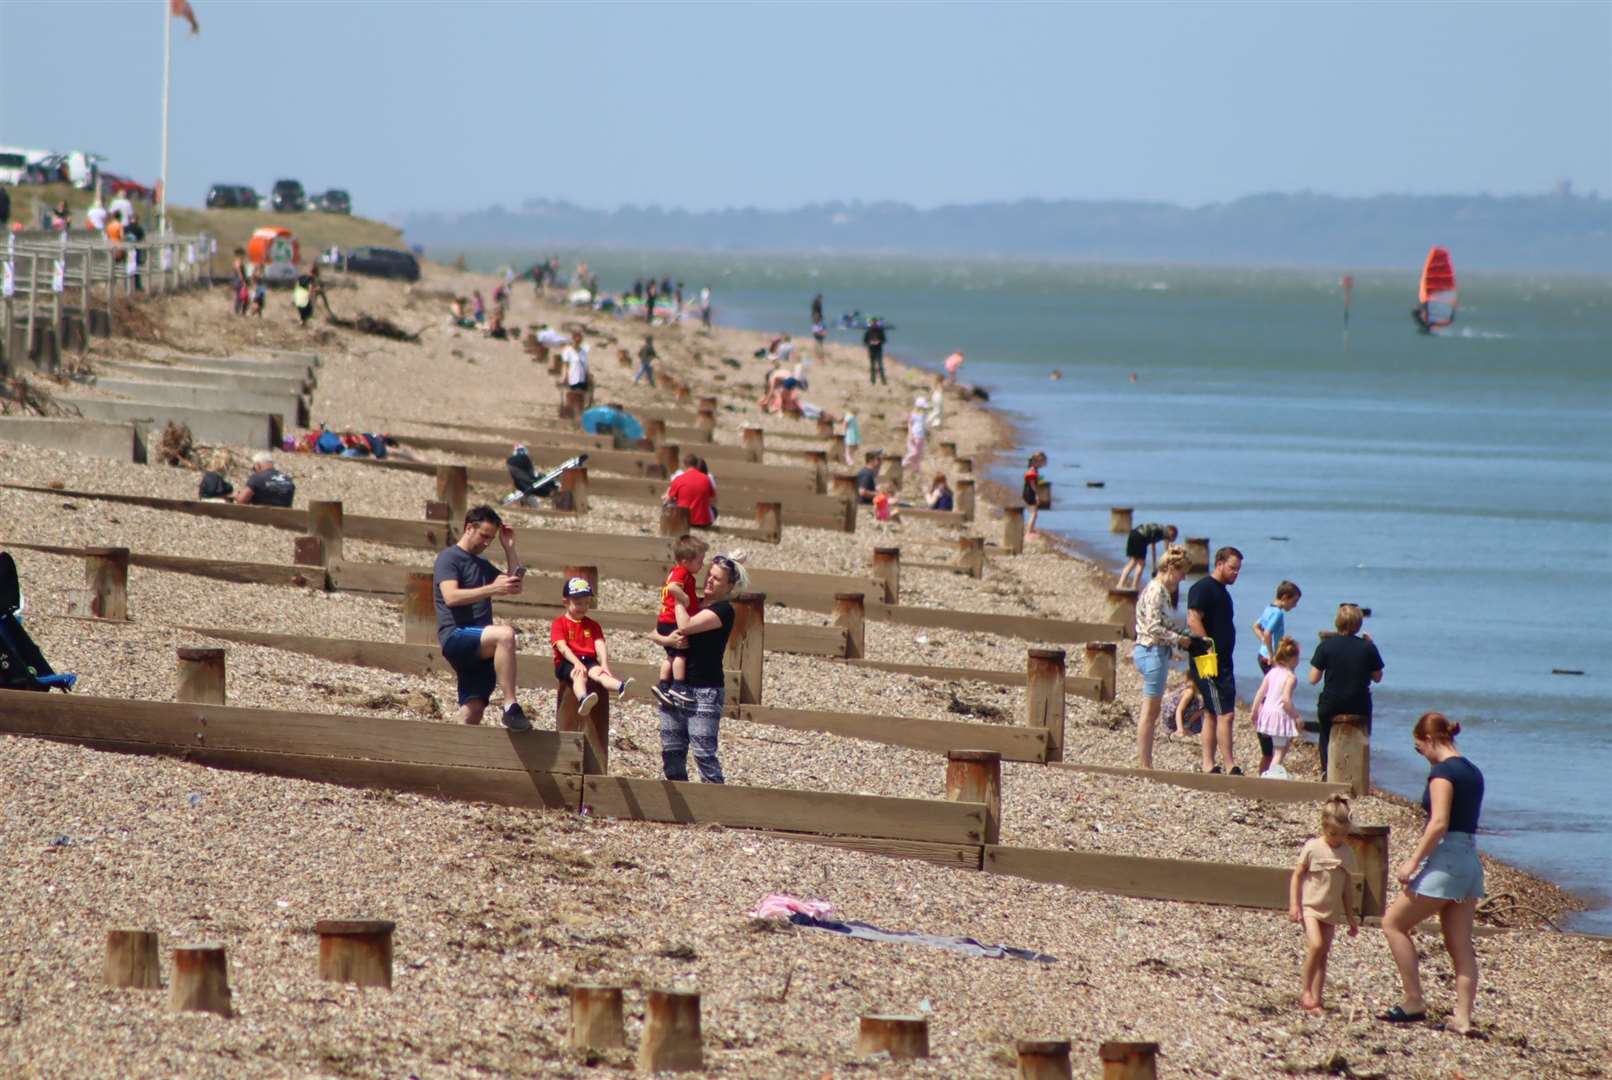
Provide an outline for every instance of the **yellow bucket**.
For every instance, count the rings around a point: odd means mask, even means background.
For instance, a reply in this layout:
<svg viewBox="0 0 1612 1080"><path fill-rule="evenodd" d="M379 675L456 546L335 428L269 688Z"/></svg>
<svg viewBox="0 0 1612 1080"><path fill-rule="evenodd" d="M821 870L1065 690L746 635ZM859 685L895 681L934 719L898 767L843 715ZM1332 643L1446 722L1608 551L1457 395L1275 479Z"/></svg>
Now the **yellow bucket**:
<svg viewBox="0 0 1612 1080"><path fill-rule="evenodd" d="M1216 652L1212 651L1193 657L1194 668L1199 678L1214 678L1218 676L1218 657Z"/></svg>

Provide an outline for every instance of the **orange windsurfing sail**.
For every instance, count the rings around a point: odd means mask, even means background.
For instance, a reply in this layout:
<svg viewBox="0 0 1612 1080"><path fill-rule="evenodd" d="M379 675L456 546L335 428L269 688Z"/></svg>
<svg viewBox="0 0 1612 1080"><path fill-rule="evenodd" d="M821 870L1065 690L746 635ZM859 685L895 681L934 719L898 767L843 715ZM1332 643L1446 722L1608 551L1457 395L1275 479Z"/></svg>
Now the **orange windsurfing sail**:
<svg viewBox="0 0 1612 1080"><path fill-rule="evenodd" d="M1419 318L1426 329L1446 327L1453 323L1458 304L1458 293L1455 272L1447 249L1435 245L1429 250L1422 272L1419 290Z"/></svg>

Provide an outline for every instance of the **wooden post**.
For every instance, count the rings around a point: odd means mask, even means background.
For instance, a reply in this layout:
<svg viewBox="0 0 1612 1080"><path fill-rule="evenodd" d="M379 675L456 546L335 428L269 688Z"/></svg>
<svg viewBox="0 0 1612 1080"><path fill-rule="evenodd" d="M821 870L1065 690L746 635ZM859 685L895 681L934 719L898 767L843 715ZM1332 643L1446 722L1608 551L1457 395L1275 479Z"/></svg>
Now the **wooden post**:
<svg viewBox="0 0 1612 1080"><path fill-rule="evenodd" d="M814 473L814 491L818 494L826 494L828 487L828 454L826 450L809 449L804 452L808 462Z"/></svg>
<svg viewBox="0 0 1612 1080"><path fill-rule="evenodd" d="M733 597L732 602L735 609L735 622L731 632L724 659L724 668L739 670L741 674L739 703L744 704L760 704L762 700L764 675L765 607L765 593L743 593Z"/></svg>
<svg viewBox="0 0 1612 1080"><path fill-rule="evenodd" d="M177 682L175 702L222 705L226 703L226 649L215 647L178 647L177 652Z"/></svg>
<svg viewBox="0 0 1612 1080"><path fill-rule="evenodd" d="M880 1052L887 1052L893 1060L906 1060L929 1057L928 1019L921 1016L863 1015L860 1019L856 1050L858 1056L866 1056Z"/></svg>
<svg viewBox="0 0 1612 1080"><path fill-rule="evenodd" d="M656 447L656 461L665 471L665 475L668 479L680 468L680 447L676 444L669 444L663 443Z"/></svg>
<svg viewBox="0 0 1612 1080"><path fill-rule="evenodd" d="M130 930L108 930L102 980L112 988L160 989L162 984L158 951L158 934L152 931Z"/></svg>
<svg viewBox="0 0 1612 1080"><path fill-rule="evenodd" d="M696 420L696 427L700 433L699 441L707 443L714 441L714 434L716 427L716 419L714 411L702 411L698 413Z"/></svg>
<svg viewBox="0 0 1612 1080"><path fill-rule="evenodd" d="M560 479L560 490L571 493L573 510L578 513L587 513L589 508L588 491L588 473L586 467L576 467L565 472Z"/></svg>
<svg viewBox="0 0 1612 1080"><path fill-rule="evenodd" d="M598 699L592 711L585 716L581 712L571 684L568 679L557 686L556 697L556 730L562 732L579 732L585 736L584 773L605 774L609 772L609 742L611 693L589 679L587 685L589 690L598 694Z"/></svg>
<svg viewBox="0 0 1612 1080"><path fill-rule="evenodd" d="M1085 675L1101 679L1100 701L1111 702L1115 699L1117 674L1117 645L1112 642L1090 642L1085 644Z"/></svg>
<svg viewBox="0 0 1612 1080"><path fill-rule="evenodd" d="M697 1071L704 1068L700 1017L700 994L689 992L650 990L646 998L644 1028L637 1063L638 1071L645 1074L666 1071Z"/></svg>
<svg viewBox="0 0 1612 1080"><path fill-rule="evenodd" d="M1155 1057L1160 1045L1152 1042L1105 1042L1100 1046L1099 1055L1103 1065L1102 1080L1157 1080Z"/></svg>
<svg viewBox="0 0 1612 1080"><path fill-rule="evenodd" d="M646 418L643 423L644 437L649 440L652 446L657 446L664 442L666 437L666 425L663 418Z"/></svg>
<svg viewBox="0 0 1612 1080"><path fill-rule="evenodd" d="M976 536L960 536L958 540L959 550L959 568L966 574L977 579L982 578L985 565L985 557L984 538Z"/></svg>
<svg viewBox="0 0 1612 1080"><path fill-rule="evenodd" d="M447 502L439 500L427 500L424 505L424 516L427 521L441 522L449 525L452 509ZM459 526L461 532L463 527L461 522ZM450 530L448 535L453 535Z"/></svg>
<svg viewBox="0 0 1612 1080"><path fill-rule="evenodd" d="M846 446L843 434L831 434L828 452L830 460L836 464L846 461Z"/></svg>
<svg viewBox="0 0 1612 1080"><path fill-rule="evenodd" d="M1057 649L1031 648L1027 653L1027 725L1034 727L1045 727L1048 731L1048 760L1055 762L1064 759L1066 708L1066 652Z"/></svg>
<svg viewBox="0 0 1612 1080"><path fill-rule="evenodd" d="M675 505L663 505L660 510L659 531L662 537L677 538L690 531L689 509Z"/></svg>
<svg viewBox="0 0 1612 1080"><path fill-rule="evenodd" d="M173 973L170 996L170 1010L175 1011L207 1011L227 1018L233 1014L225 948L218 945L175 946L172 953Z"/></svg>
<svg viewBox="0 0 1612 1080"><path fill-rule="evenodd" d="M293 565L324 567L328 565L323 542L318 536L298 536L293 541Z"/></svg>
<svg viewBox="0 0 1612 1080"><path fill-rule="evenodd" d="M781 542L781 504L777 502L757 502L755 508L756 520L765 540L769 542Z"/></svg>
<svg viewBox="0 0 1612 1080"><path fill-rule="evenodd" d="M1110 511L1110 532L1117 534L1128 534L1133 526L1133 508L1127 507L1112 507Z"/></svg>
<svg viewBox="0 0 1612 1080"><path fill-rule="evenodd" d="M599 573L597 565L578 564L563 566L563 579L568 582L572 577L580 577L588 581L596 605L600 597Z"/></svg>
<svg viewBox="0 0 1612 1080"><path fill-rule="evenodd" d="M900 586L900 559L901 551L899 547L875 547L872 552L871 575L873 579L882 583L885 603L894 604L899 602Z"/></svg>
<svg viewBox="0 0 1612 1080"><path fill-rule="evenodd" d="M1072 1080L1071 1042L1067 1040L1030 1041L1020 1039L1016 1045L1018 1062L1015 1080Z"/></svg>
<svg viewBox="0 0 1612 1080"><path fill-rule="evenodd" d="M685 383L679 383L674 389L674 397L677 402L682 403L687 402L692 397L692 392L689 386Z"/></svg>
<svg viewBox="0 0 1612 1080"><path fill-rule="evenodd" d="M1389 845L1390 827L1385 825L1358 825L1352 827L1346 841L1354 851L1361 874L1361 888L1357 896L1357 910L1363 917L1383 915L1386 911L1388 891Z"/></svg>
<svg viewBox="0 0 1612 1080"><path fill-rule="evenodd" d="M898 492L904 483L904 474L901 455L886 452L881 455L881 462L878 479L881 483L886 482L892 483Z"/></svg>
<svg viewBox="0 0 1612 1080"><path fill-rule="evenodd" d="M956 458L957 467L960 471L972 474L973 470L973 459L969 456L960 456Z"/></svg>
<svg viewBox="0 0 1612 1080"><path fill-rule="evenodd" d="M834 422L827 417L819 415L816 419L816 433L818 437L826 439L834 436Z"/></svg>
<svg viewBox="0 0 1612 1080"><path fill-rule="evenodd" d="M1363 796L1370 791L1370 738L1364 717L1353 715L1339 715L1332 720L1328 748L1327 782L1348 784L1355 797Z"/></svg>
<svg viewBox="0 0 1612 1080"><path fill-rule="evenodd" d="M752 460L760 462L763 458L765 447L764 430L758 426L746 425L741 430L742 447L750 452Z"/></svg>
<svg viewBox="0 0 1612 1080"><path fill-rule="evenodd" d="M625 1041L623 1012L623 993L621 987L584 984L572 985L570 994L571 1010L570 1047L575 1050L606 1051L625 1048Z"/></svg>
<svg viewBox="0 0 1612 1080"><path fill-rule="evenodd" d="M1036 486L1038 509L1052 509L1052 482L1045 480L1037 480Z"/></svg>
<svg viewBox="0 0 1612 1080"><path fill-rule="evenodd" d="M323 542L324 555L327 560L341 561L343 557L343 505L341 501L309 500L308 505L308 521L309 533L320 538ZM441 481L439 472L439 487Z"/></svg>
<svg viewBox="0 0 1612 1080"><path fill-rule="evenodd" d="M831 477L830 488L832 495L847 496L853 499L857 499L857 481L854 475L835 474Z"/></svg>
<svg viewBox="0 0 1612 1080"><path fill-rule="evenodd" d="M394 922L384 920L318 920L315 925L319 940L318 974L321 979L367 987L392 988Z"/></svg>
<svg viewBox="0 0 1612 1080"><path fill-rule="evenodd" d="M1001 795L1001 754L995 751L967 750L948 751L945 785L947 801L982 803L987 806L983 844L998 844L1000 839Z"/></svg>
<svg viewBox="0 0 1612 1080"><path fill-rule="evenodd" d="M1022 554L1024 547L1024 507L1020 505L1003 507L1003 531L1002 548L1006 554L1015 555Z"/></svg>
<svg viewBox="0 0 1612 1080"><path fill-rule="evenodd" d="M1184 540L1189 564L1189 572L1197 573L1210 571L1210 559L1209 538L1189 537Z"/></svg>
<svg viewBox="0 0 1612 1080"><path fill-rule="evenodd" d="M617 350L619 366L630 369L633 365L633 358L627 349L622 348Z"/></svg>
<svg viewBox="0 0 1612 1080"><path fill-rule="evenodd" d="M96 617L109 620L128 621L127 582L130 549L119 547L94 547L86 549L85 566L86 583L91 593L91 614Z"/></svg>
<svg viewBox="0 0 1612 1080"><path fill-rule="evenodd" d="M468 481L467 468L462 465L438 465L436 469L436 499L447 503L450 509L449 523L462 523L468 508Z"/></svg>
<svg viewBox="0 0 1612 1080"><path fill-rule="evenodd" d="M975 519L976 501L976 481L971 477L962 477L957 480L955 487L956 497L954 501L956 510L961 514L963 522L971 522Z"/></svg>
<svg viewBox="0 0 1612 1080"><path fill-rule="evenodd" d="M403 641L408 644L437 644L435 602L435 587L432 573L419 572L407 574L402 603Z"/></svg>
<svg viewBox="0 0 1612 1080"><path fill-rule="evenodd" d="M948 457L955 459L957 456L957 443L953 440L941 440L938 445L941 452Z"/></svg>
<svg viewBox="0 0 1612 1080"><path fill-rule="evenodd" d="M847 659L857 659L865 657L865 618L864 593L836 593L834 599L833 624L845 628L847 632Z"/></svg>
<svg viewBox="0 0 1612 1080"><path fill-rule="evenodd" d="M1136 604L1140 591L1133 589L1110 589L1108 591L1109 608L1107 622L1119 624L1127 629L1127 634L1133 632L1136 618Z"/></svg>

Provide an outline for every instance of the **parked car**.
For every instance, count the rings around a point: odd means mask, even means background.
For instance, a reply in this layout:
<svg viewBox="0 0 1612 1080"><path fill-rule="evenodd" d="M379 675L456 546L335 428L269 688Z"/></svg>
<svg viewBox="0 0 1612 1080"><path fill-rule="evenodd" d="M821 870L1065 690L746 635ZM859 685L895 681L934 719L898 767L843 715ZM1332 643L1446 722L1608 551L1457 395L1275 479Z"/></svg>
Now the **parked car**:
<svg viewBox="0 0 1612 1080"><path fill-rule="evenodd" d="M229 184L215 184L208 192L206 204L210 208L239 208L254 209L258 207L258 196L254 189L247 185Z"/></svg>
<svg viewBox="0 0 1612 1080"><path fill-rule="evenodd" d="M345 268L350 272L386 278L396 278L413 282L420 279L420 270L418 262L414 255L408 251L370 246L361 246L353 249L347 254Z"/></svg>
<svg viewBox="0 0 1612 1080"><path fill-rule="evenodd" d="M307 199L305 191L300 181L291 179L280 179L274 184L271 198L272 208L279 212L301 212L307 208Z"/></svg>
<svg viewBox="0 0 1612 1080"><path fill-rule="evenodd" d="M124 195L132 198L145 200L155 198L154 189L122 175L103 171L99 175L103 192L108 195Z"/></svg>
<svg viewBox="0 0 1612 1080"><path fill-rule="evenodd" d="M323 212L346 214L351 214L351 200L347 191L343 189L330 189L318 196L314 200L315 208Z"/></svg>

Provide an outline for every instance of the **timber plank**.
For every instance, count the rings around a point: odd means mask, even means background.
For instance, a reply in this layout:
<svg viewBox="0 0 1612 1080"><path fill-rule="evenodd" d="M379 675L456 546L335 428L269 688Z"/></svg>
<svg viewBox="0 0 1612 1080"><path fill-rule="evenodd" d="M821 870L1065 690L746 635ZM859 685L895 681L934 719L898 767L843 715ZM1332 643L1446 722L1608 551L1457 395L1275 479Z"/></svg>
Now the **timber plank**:
<svg viewBox="0 0 1612 1080"><path fill-rule="evenodd" d="M986 845L984 859L985 871L1093 891L1145 898L1244 907L1286 910L1289 904L1290 868L1118 855L1089 852Z"/></svg>
<svg viewBox="0 0 1612 1080"><path fill-rule="evenodd" d="M909 664L863 659L843 659L844 664L894 673L943 680L974 681L995 685L1018 687L1027 687L1027 674L1022 672L998 671ZM1090 677L1065 675L1066 696L1078 697L1101 702L1102 680Z"/></svg>
<svg viewBox="0 0 1612 1080"><path fill-rule="evenodd" d="M270 564L135 552L130 552L130 566L199 576L236 583L325 588L326 582L324 568L277 564ZM0 546L69 557L83 557L89 554L90 548L34 544L9 540L0 540Z"/></svg>
<svg viewBox="0 0 1612 1080"><path fill-rule="evenodd" d="M721 824L729 827L975 845L982 842L985 810L984 804L865 795L585 775L583 803L595 816L690 824Z"/></svg>
<svg viewBox="0 0 1612 1080"><path fill-rule="evenodd" d="M914 859L947 868L973 870L980 870L984 848L980 845L965 845L860 837L823 836L789 832L769 831L763 834L768 837L890 857Z"/></svg>
<svg viewBox="0 0 1612 1080"><path fill-rule="evenodd" d="M869 601L865 603L866 618L918 627L952 629L988 633L1040 642L1076 643L1125 640L1131 629L1120 624L1086 623L1037 617L919 607Z"/></svg>
<svg viewBox="0 0 1612 1080"><path fill-rule="evenodd" d="M117 503L220 519L244 522L307 533L307 511L303 509L247 505L214 501L179 499L62 489L16 484L0 484L2 488L70 499L75 498Z"/></svg>
<svg viewBox="0 0 1612 1080"><path fill-rule="evenodd" d="M1073 772L1136 779L1196 790L1220 793L1235 797L1276 802L1320 803L1335 795L1350 796L1350 785L1314 781L1263 779L1256 776L1239 776L1188 771L1131 768L1060 762L1054 766Z"/></svg>
<svg viewBox="0 0 1612 1080"><path fill-rule="evenodd" d="M1048 755L1049 734L1046 728L989 724L902 717L743 705L740 709L740 718L749 722L806 731L818 731L884 744L942 753L954 750L983 750L999 752L1006 761L1046 763Z"/></svg>

